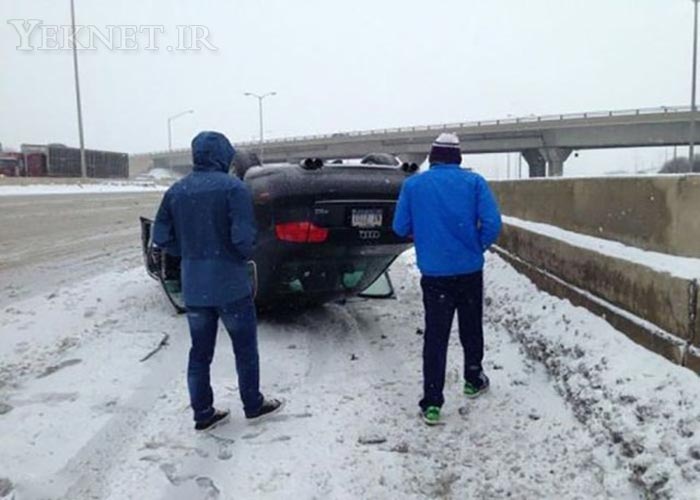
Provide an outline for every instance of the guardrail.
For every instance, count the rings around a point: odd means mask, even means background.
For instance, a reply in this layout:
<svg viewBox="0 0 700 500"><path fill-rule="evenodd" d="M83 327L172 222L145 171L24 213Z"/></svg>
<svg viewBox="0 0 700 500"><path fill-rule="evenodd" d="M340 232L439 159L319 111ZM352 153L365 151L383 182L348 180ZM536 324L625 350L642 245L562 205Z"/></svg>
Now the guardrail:
<svg viewBox="0 0 700 500"><path fill-rule="evenodd" d="M583 120L593 118L629 117L642 115L661 114L688 113L692 109L688 106L660 106L662 107L631 109L624 110L542 115L538 116L532 115L521 117L510 117L503 119L459 122L443 124L364 130L288 137L264 140L264 144L285 144L317 140L351 138L362 137L374 135L384 135L417 132L441 131L459 128L507 125L515 125L525 123L549 123L567 120ZM188 152L189 148L170 151L162 151L144 154L152 156ZM244 142L236 142L236 146L257 146L259 141L246 141Z"/></svg>

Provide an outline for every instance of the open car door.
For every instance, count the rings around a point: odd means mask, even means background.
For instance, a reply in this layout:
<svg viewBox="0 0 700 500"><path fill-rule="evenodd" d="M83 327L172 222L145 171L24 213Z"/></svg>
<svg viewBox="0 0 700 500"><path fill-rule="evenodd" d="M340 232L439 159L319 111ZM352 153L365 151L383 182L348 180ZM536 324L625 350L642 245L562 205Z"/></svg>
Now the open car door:
<svg viewBox="0 0 700 500"><path fill-rule="evenodd" d="M388 272L385 272L380 275L378 279L365 290L357 296L362 298L373 299L390 299L395 298L395 291Z"/></svg>
<svg viewBox="0 0 700 500"><path fill-rule="evenodd" d="M140 217L141 229L142 251L147 272L153 278L159 281L170 303L174 306L178 313L184 313L186 310L182 294L182 290L180 278L180 258L175 256L169 255L165 250L153 245L152 234L153 221L146 218Z"/></svg>
<svg viewBox="0 0 700 500"><path fill-rule="evenodd" d="M187 311L182 294L180 272L181 258L168 254L165 250L154 245L152 237L153 221L141 216L141 238L144 263L148 274L153 278L159 281L168 299L179 314ZM258 286L257 268L255 262L251 260L248 264L249 273L253 287L253 293L255 298Z"/></svg>

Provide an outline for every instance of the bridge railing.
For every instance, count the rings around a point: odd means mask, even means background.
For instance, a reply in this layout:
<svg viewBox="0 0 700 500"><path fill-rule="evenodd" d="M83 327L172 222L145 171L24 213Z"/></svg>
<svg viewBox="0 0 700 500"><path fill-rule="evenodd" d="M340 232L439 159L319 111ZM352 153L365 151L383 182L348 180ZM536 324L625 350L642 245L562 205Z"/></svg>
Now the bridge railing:
<svg viewBox="0 0 700 500"><path fill-rule="evenodd" d="M355 138L376 135L383 135L418 132L441 131L473 127L489 127L503 125L514 125L530 123L548 123L569 120L597 118L625 117L656 114L687 113L691 111L690 106L663 106L661 107L575 113L540 115L531 115L519 117L510 117L503 119L458 122L442 124L363 130L287 137L267 139L264 144L284 144L332 139ZM152 156L159 156L171 153L180 154L190 151L188 148L171 151L173 152L163 151L151 153ZM239 146L255 146L260 143L256 141L235 142Z"/></svg>
<svg viewBox="0 0 700 500"><path fill-rule="evenodd" d="M405 133L436 130L436 131L472 127L479 127L539 122L550 122L579 119L634 116L665 113L676 113L689 112L691 107L685 106L662 106L664 107L645 108L609 111L599 111L579 113L570 113L554 115L532 115L521 117L511 117L503 119L457 122L443 124L363 130L359 131L352 131L329 134L319 134L271 139L264 142L270 144L308 141L347 137L358 137L374 135ZM255 141L237 144L248 145L256 145Z"/></svg>

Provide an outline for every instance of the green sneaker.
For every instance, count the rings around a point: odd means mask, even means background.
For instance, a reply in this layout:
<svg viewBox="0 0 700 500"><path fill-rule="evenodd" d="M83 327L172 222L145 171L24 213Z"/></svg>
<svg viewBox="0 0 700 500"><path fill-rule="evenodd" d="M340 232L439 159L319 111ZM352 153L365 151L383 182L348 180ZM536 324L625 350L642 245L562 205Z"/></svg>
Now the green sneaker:
<svg viewBox="0 0 700 500"><path fill-rule="evenodd" d="M432 426L440 424L440 407L434 406L430 406L422 411L422 416L423 420L427 425Z"/></svg>
<svg viewBox="0 0 700 500"><path fill-rule="evenodd" d="M465 380L463 392L466 397L470 398L475 398L488 391L490 384L488 377L482 372L481 372L478 377L476 382L473 383Z"/></svg>

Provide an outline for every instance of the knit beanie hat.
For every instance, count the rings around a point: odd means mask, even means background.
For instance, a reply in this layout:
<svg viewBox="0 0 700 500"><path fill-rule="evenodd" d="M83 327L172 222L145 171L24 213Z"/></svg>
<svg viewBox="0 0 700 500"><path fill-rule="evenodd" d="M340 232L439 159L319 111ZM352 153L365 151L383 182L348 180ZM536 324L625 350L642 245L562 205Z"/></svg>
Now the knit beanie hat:
<svg viewBox="0 0 700 500"><path fill-rule="evenodd" d="M453 133L443 133L433 142L429 158L429 162L431 165L436 164L461 164L462 160L460 145L458 136Z"/></svg>

